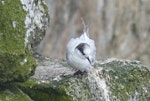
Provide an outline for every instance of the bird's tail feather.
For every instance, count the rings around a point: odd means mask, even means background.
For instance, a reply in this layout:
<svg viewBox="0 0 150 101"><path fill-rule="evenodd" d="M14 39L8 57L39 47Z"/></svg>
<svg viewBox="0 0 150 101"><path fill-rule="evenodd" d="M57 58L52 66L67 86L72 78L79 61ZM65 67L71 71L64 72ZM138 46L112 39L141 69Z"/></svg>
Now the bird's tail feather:
<svg viewBox="0 0 150 101"><path fill-rule="evenodd" d="M86 22L83 20L85 19L81 18L82 23L84 27L83 30L84 35L85 35L89 37L89 23L88 25L84 23Z"/></svg>

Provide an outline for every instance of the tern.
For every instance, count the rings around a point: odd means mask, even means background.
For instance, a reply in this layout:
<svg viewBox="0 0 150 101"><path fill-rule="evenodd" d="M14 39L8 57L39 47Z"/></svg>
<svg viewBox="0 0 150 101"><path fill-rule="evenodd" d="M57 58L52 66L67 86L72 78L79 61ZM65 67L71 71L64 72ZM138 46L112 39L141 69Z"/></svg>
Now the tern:
<svg viewBox="0 0 150 101"><path fill-rule="evenodd" d="M74 38L70 39L70 40L67 45L66 50L66 59L68 64L73 68L81 72L85 72L86 70L86 72L94 65L96 58L95 60L96 56L96 49L94 40L90 39L89 36L89 29L84 23L84 27L83 32L81 36L77 38Z"/></svg>

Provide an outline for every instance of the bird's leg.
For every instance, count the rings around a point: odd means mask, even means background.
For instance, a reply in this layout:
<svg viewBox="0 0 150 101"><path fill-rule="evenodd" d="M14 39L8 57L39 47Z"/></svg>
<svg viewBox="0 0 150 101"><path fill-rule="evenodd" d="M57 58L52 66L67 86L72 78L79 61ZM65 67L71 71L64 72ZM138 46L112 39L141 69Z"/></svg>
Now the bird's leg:
<svg viewBox="0 0 150 101"><path fill-rule="evenodd" d="M78 75L82 75L86 73L86 71L83 71L83 72L79 70L73 74L75 75L73 76Z"/></svg>

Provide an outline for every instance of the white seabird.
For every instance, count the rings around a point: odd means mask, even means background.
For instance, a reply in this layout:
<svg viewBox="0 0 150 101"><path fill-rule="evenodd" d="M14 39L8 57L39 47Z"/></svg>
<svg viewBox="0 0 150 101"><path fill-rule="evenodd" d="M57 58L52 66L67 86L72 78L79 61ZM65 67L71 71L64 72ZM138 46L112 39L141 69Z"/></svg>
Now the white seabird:
<svg viewBox="0 0 150 101"><path fill-rule="evenodd" d="M76 69L82 72L87 71L92 67L92 64L93 66L95 61L96 55L96 49L94 40L90 39L89 36L89 30L87 26L86 27L84 23L84 28L83 33L80 37L76 38L73 38L68 42L67 47L66 56L67 62L71 67Z"/></svg>

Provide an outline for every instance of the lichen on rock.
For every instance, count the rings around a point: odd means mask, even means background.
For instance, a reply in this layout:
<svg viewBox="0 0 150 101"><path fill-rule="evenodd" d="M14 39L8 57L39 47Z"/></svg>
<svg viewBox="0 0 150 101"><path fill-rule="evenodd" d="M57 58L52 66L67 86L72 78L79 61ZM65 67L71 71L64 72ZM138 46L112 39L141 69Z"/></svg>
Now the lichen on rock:
<svg viewBox="0 0 150 101"><path fill-rule="evenodd" d="M118 60L120 59L110 59L110 60L106 62L103 64L95 64L98 66L103 67L101 74L106 81L106 83L108 86L111 92L110 93L110 97L112 101L114 100L127 101L145 101L149 99L150 99L150 87L149 89L150 81L150 72L148 68L140 63L139 61L120 60Z"/></svg>
<svg viewBox="0 0 150 101"><path fill-rule="evenodd" d="M25 48L24 43L25 31L26 31L24 22L26 13L23 9L21 4L19 0L13 0L15 1L9 0L5 1L3 2L5 3L0 2L0 12L1 10L0 19L0 82L2 83L6 82L19 81L23 81L27 79L33 72L35 68L35 62L30 51L29 52L28 48ZM26 61L23 60L27 59L26 60ZM14 23L15 21L15 25Z"/></svg>
<svg viewBox="0 0 150 101"><path fill-rule="evenodd" d="M45 35L46 29L48 25L48 15L46 7L43 1L44 0L12 0L0 0L0 12L1 10L0 19L0 83L3 83L17 81L24 81L28 79L34 72L36 64L35 60L33 57L33 53L37 46Z"/></svg>
<svg viewBox="0 0 150 101"><path fill-rule="evenodd" d="M150 87L149 89L150 81L150 71L143 65L139 62L137 61L133 61L117 59L110 59L106 61L102 62L103 61L97 61L93 68L87 73L86 73L82 75L74 75L75 71L68 67L68 66L65 61L58 60L56 59L42 58L38 57L38 64L39 64L34 75L27 84L20 84L20 88L28 94L34 99L37 101L43 100L43 98L37 99L31 95L36 90L40 93L50 97L51 95L52 100L50 101L55 101L57 99L52 99L58 97L57 101L63 101L64 98L65 100L66 101L147 101L150 97ZM49 92L46 92L48 88ZM36 81L37 82L32 82L32 81ZM49 101L47 98L46 101Z"/></svg>
<svg viewBox="0 0 150 101"><path fill-rule="evenodd" d="M29 42L31 45L31 50L32 48L34 53L36 49L39 44L45 35L49 20L48 9L44 1L42 0L20 0L23 6L23 8L26 12L25 25L26 30L25 39L24 38L25 42L25 45L26 47Z"/></svg>

